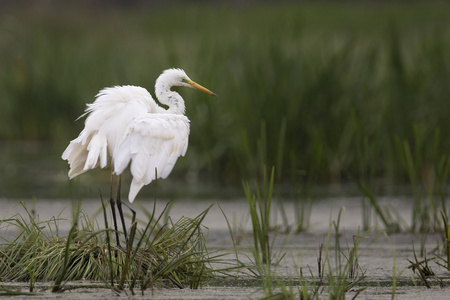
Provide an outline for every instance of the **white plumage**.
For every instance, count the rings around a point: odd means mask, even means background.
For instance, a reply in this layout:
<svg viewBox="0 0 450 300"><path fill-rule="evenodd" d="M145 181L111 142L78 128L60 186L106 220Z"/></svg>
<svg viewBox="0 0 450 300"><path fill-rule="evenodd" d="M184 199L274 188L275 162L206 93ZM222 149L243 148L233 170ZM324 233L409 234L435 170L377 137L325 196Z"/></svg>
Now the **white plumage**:
<svg viewBox="0 0 450 300"><path fill-rule="evenodd" d="M146 89L134 86L118 86L101 90L93 103L87 105L85 112L80 118L86 116L85 127L77 138L71 141L61 157L70 163L69 178L73 178L91 169L98 167L105 168L108 164L112 164L113 173L120 176L130 164L130 170L133 177L128 198L132 203L141 188L156 178L155 174L159 178L166 178L172 170L179 156L184 156L188 147L189 125L189 120L184 114L185 108L184 101L178 93L170 90L171 86L183 86L195 88L207 93L214 95L214 93L190 80L184 71L180 69L168 69L159 76L155 85L155 92L158 99L161 103L167 105L168 110L158 106Z"/></svg>
<svg viewBox="0 0 450 300"><path fill-rule="evenodd" d="M133 119L124 135L124 139L114 153L114 174L121 174L131 161L130 169L133 176L128 199L132 202L141 188L156 178L156 171L158 178L166 178L172 170L179 156L184 156L186 152L188 144L189 128L189 121L184 115L168 114L157 114L153 115L148 114L137 116Z"/></svg>

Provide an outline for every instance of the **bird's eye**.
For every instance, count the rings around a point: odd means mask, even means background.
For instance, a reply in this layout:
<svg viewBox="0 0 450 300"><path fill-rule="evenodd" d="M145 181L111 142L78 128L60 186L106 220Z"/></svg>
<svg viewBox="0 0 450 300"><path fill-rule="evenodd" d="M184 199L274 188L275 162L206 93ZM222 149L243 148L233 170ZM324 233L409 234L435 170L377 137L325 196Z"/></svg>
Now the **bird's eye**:
<svg viewBox="0 0 450 300"><path fill-rule="evenodd" d="M184 83L188 83L188 80L186 78L182 78L181 81Z"/></svg>

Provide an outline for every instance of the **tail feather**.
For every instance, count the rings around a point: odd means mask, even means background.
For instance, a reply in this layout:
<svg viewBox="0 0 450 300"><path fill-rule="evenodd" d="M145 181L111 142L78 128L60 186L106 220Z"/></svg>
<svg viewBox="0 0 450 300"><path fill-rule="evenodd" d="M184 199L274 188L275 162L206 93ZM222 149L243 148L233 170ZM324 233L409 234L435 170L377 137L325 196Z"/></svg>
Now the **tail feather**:
<svg viewBox="0 0 450 300"><path fill-rule="evenodd" d="M135 178L133 178L132 183L131 182L128 198L129 202L132 203L135 199L138 193L142 188L145 184L145 182L144 182Z"/></svg>
<svg viewBox="0 0 450 300"><path fill-rule="evenodd" d="M101 168L106 167L107 163L107 142L105 137L99 134L95 134L92 138L87 147L88 154L85 161L84 170L88 170L92 169L96 167L100 164Z"/></svg>
<svg viewBox="0 0 450 300"><path fill-rule="evenodd" d="M96 134L94 137L91 135L87 137L81 134L78 138L72 140L61 156L63 160L67 160L70 166L68 174L69 178L71 179L91 169L93 169L100 165L103 169L107 164L107 148L106 139L99 137Z"/></svg>
<svg viewBox="0 0 450 300"><path fill-rule="evenodd" d="M84 146L79 138L72 140L61 156L63 160L67 160L70 166L68 174L69 178L71 179L87 171L88 170L84 170L84 166L89 152L87 150L85 146Z"/></svg>

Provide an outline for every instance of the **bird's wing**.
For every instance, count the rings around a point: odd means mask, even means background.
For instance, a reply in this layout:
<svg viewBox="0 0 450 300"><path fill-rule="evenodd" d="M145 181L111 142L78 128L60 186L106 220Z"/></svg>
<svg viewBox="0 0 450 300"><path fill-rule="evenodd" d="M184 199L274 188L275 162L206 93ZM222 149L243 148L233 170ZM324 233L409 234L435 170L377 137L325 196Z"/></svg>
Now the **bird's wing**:
<svg viewBox="0 0 450 300"><path fill-rule="evenodd" d="M85 127L78 137L71 142L62 155L63 159L68 161L70 165L69 177L72 178L98 166L102 168L107 167L109 156L118 143L123 139L123 135L134 116L142 114L152 110L158 111L158 107L146 89L134 86L115 86L117 87L103 89L97 94L96 99L93 103L88 104L84 114L80 118L86 116Z"/></svg>
<svg viewBox="0 0 450 300"><path fill-rule="evenodd" d="M115 151L113 156L114 164L114 172L120 175L131 162L130 170L133 177L129 194L129 201L132 202L141 188L156 178L156 173L158 178L165 178L169 175L179 156L183 156L186 152L188 144L189 128L189 120L184 115L174 114L147 114L134 117L127 129L123 140Z"/></svg>
<svg viewBox="0 0 450 300"><path fill-rule="evenodd" d="M62 159L66 160L70 163L69 178L71 179L83 173L100 165L103 169L107 164L107 142L105 136L95 131L93 132L84 129L77 138L71 141L67 148L65 150L62 155Z"/></svg>

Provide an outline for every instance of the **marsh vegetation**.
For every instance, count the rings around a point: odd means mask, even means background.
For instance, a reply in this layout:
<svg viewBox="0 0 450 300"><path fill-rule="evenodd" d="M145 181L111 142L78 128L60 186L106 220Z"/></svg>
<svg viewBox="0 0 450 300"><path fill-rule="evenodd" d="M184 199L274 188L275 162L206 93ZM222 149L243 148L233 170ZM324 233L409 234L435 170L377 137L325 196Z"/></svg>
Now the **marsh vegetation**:
<svg viewBox="0 0 450 300"><path fill-rule="evenodd" d="M286 180L309 180L315 183L346 182L350 174L359 180L385 180L378 190L394 184L407 182L408 172L403 165L398 144L408 144L419 169L419 178L431 180L433 172L449 148L447 119L449 86L449 71L450 26L445 3L401 5L383 3L367 5L331 4L323 5L282 3L278 4L205 6L184 4L131 9L83 7L50 7L46 9L4 7L0 27L0 42L2 54L0 59L1 105L0 137L4 140L48 140L59 150L82 129L82 121L74 122L101 87L128 84L143 86L153 93L154 82L161 71L169 67L182 67L206 86L213 87L220 97L212 100L205 96L183 91L192 125L190 144L186 159L177 164L178 174L192 173L224 183L240 183L241 179L256 176L264 164L277 166L278 176Z"/></svg>
<svg viewBox="0 0 450 300"><path fill-rule="evenodd" d="M251 238L225 215L232 241L230 248L222 249L233 257L233 262L206 249L202 220L208 210L191 219L172 220L169 216L149 213L146 221L131 218L134 241L125 250L114 247L106 214L100 226L81 210L74 209L75 218L70 231L60 235L57 218L38 221L27 208L19 215L5 217L1 222L2 229L20 232L17 238L3 240L0 256L1 281L19 280L27 281L30 293L37 282L51 280L55 291L64 289L68 280L91 278L114 290L147 290L160 283L196 288L221 275L232 279L236 268L257 282L266 297L286 297L343 299L350 289L363 292L365 277L370 276L358 262L361 239L368 234L406 234L437 235L439 239L435 249L427 249L425 243L411 246L415 254L408 259L420 285L448 284L448 279L432 271L431 263L449 271L450 247L449 212L447 208L450 143L448 117L450 110L450 19L448 4L438 1L405 5L388 3L277 3L201 5L185 3L131 7L77 5L53 6L2 4L0 15L0 148L10 154L1 156L2 177L0 183L4 198L27 190L27 185L19 185L18 193L9 191L15 181L42 182L38 194L27 196L50 197L79 198L82 187L88 187L90 198L100 195L91 178L110 178L101 171L67 185L64 162L53 167L49 162L57 160L65 146L82 129L82 121L74 122L101 87L128 84L143 86L153 93L154 80L167 67L182 67L198 81L214 90L221 97L212 100L190 91L182 91L191 123L190 145L186 157L179 160L167 186L162 181L157 192L151 187L147 195L187 196L170 186L214 186L208 195L219 199L226 187L233 187L233 197L246 196L251 222ZM274 247L277 234L285 240L310 230L312 209L319 199L336 192L331 187L339 186L338 193L355 196L361 208L361 227L351 242L344 245L340 239L340 218L330 219L327 238L315 251L320 254L317 268L303 269L286 281L275 270L287 257L283 247ZM45 143L43 164L24 160L11 145L19 141L28 141L23 148L32 153L36 142ZM408 196L411 213L406 219L382 197ZM245 252L246 264L240 259L239 240L247 238L252 250ZM395 266L389 283L393 294L403 278L398 278ZM294 220L287 217L286 198L294 203Z"/></svg>

